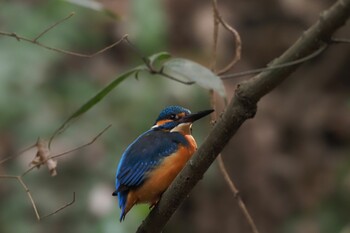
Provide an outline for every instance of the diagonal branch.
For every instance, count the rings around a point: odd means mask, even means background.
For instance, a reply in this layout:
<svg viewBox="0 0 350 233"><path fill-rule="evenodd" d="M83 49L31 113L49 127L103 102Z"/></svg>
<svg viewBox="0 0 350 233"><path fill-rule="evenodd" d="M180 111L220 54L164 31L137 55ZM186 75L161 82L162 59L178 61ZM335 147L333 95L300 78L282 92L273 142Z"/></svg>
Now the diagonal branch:
<svg viewBox="0 0 350 233"><path fill-rule="evenodd" d="M220 119L216 124L206 139L192 158L165 192L157 205L139 227L136 233L160 233L170 218L182 202L189 194L192 189L202 178L206 171L214 161L218 155L244 122L255 115L257 103L261 98L276 87L294 71L299 66L289 66L281 69L266 71L256 76L249 80L238 85L234 96ZM320 19L310 28L283 54L272 62L272 66L281 64L299 59L317 50L325 42L329 42L332 34L346 22L350 15L350 0L339 0L325 12L321 14Z"/></svg>

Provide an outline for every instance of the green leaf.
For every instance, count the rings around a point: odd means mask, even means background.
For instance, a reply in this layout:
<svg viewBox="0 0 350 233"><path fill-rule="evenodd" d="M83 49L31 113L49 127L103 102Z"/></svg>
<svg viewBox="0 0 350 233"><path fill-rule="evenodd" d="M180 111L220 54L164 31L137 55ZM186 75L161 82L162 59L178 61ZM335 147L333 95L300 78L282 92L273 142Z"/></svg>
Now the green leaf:
<svg viewBox="0 0 350 233"><path fill-rule="evenodd" d="M177 79L182 80L186 80L193 81L203 88L216 91L220 96L226 99L226 94L224 86L222 81L220 78L207 68L197 63L190 60L179 58L174 58L165 62L163 66L164 68L164 72L169 75Z"/></svg>
<svg viewBox="0 0 350 233"><path fill-rule="evenodd" d="M167 52L162 52L151 55L149 58L148 57L151 66L157 70L158 70L162 67L163 63L171 57L171 54Z"/></svg>
<svg viewBox="0 0 350 233"><path fill-rule="evenodd" d="M54 137L63 132L72 121L80 116L86 112L94 106L99 102L109 93L124 80L129 77L134 73L139 71L139 69L135 68L124 73L119 76L100 91L94 96L90 99L84 104L76 111L64 121L64 122L53 134L50 139L49 145L49 147Z"/></svg>

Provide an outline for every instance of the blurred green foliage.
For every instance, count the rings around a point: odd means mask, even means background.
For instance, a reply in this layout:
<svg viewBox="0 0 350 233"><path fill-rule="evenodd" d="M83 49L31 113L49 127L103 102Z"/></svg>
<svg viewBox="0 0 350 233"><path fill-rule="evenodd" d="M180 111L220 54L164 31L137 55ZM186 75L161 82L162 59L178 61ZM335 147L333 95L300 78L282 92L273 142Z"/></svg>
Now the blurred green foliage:
<svg viewBox="0 0 350 233"><path fill-rule="evenodd" d="M162 2L158 0L131 0L132 7L132 11L128 29L132 38L135 39L136 43L146 54L150 54L156 51L160 51L165 49L166 43L166 31L167 25L166 18L164 14L164 10L162 8Z"/></svg>
<svg viewBox="0 0 350 233"><path fill-rule="evenodd" d="M55 139L53 143L53 150L57 153L76 147L90 140L107 125L113 123L113 127L91 146L59 160L57 177L50 177L46 167L31 172L24 179L32 193L40 214L44 215L71 201L72 192L76 192L76 201L73 205L61 212L40 222L36 221L34 212L22 187L13 180L0 180L2 186L0 203L2 210L0 214L0 232L8 233L73 232L133 232L149 210L146 206L135 207L123 225L118 222L119 211L116 200L110 196L113 190L115 170L119 157L128 144L139 134L151 127L158 113L164 106L176 104L183 105L195 111L208 108L207 92L196 86L187 86L162 78L144 74L140 80L131 78L124 82L99 104L72 124L66 132ZM0 123L2 137L7 137L10 142L9 151L1 156L7 156L22 148L35 142L38 136L46 138L71 114L109 82L127 69L123 64L131 64L136 62L124 56L122 64L110 65L120 56L114 50L90 59L77 58L53 52L25 42L19 42L12 38L1 36L0 41ZM48 26L74 11L77 14L48 33L39 41L50 46L85 53L91 53L103 48L111 35L105 32L109 25L118 23L105 14L62 1L8 1L0 5L1 31L13 32L25 37L33 38ZM132 1L133 20L129 29L138 46L146 53L154 53L166 46L165 27L160 1ZM98 198L114 200L102 214L97 214L91 206L93 190L100 185L108 187L108 192L103 192ZM3 170L6 174L17 175L24 171L34 152L7 163ZM208 129L208 123L203 122L196 125L194 131L200 143ZM99 75L99 64L102 60L113 60L104 65L111 71L109 77Z"/></svg>
<svg viewBox="0 0 350 233"><path fill-rule="evenodd" d="M253 125L248 125L226 151L227 165L237 182L243 196L260 228L278 229L282 232L350 232L350 174L348 142L339 147L325 143L322 134L327 126L321 124L317 130L309 132L295 123L307 117L308 109L315 108L317 112L333 112L336 98L330 94L332 87L316 87L315 83L328 85L344 74L331 76L332 82L318 81L319 76L324 76L329 66L338 65L338 59L332 59L334 64L314 65L319 73L312 69L301 70L296 79L288 80L281 89L282 94L276 90L272 99L264 99L260 106L266 112L259 110ZM50 177L46 167L35 170L23 178L29 187L41 215L47 214L71 201L72 193L76 191L76 201L73 205L51 217L38 222L24 190L16 180L0 179L0 232L5 233L92 232L134 232L149 211L146 205L134 207L122 224L118 222L119 212L117 200L111 196L114 186L115 169L121 154L129 143L151 126L160 110L167 105L182 105L194 111L207 109L209 105L208 92L196 85L184 85L167 79L142 72L138 80L132 77L128 78L89 111L72 123L68 129L53 141L53 153L59 153L88 142L107 125L112 124L112 128L92 145L58 160L58 177ZM0 36L0 157L5 157L35 142L38 136L47 138L74 112L122 73L142 63L140 57L125 45L120 45L96 57L89 59L74 57L58 53L12 38ZM201 33L201 28L210 30L206 20L212 13L210 8L201 7L204 3L196 1L181 3L174 15L179 18L172 32L168 33L167 19L162 0L137 0L127 1L129 12L119 12L129 17L110 17L113 11L119 13L118 0L108 8L112 11L97 11L65 1L17 0L0 2L0 30L16 33L25 37L33 38L50 25L75 11L75 16L48 33L39 41L50 46L88 54L93 53L118 40L126 32L146 56L167 50L169 35L177 38L179 44L171 46L200 59L206 56L198 55L199 38L207 39L209 34ZM252 2L234 8L231 1L226 1L226 6L232 7L244 42L244 69L252 64L263 64L280 53L290 41L285 39L294 40L309 23L301 28L290 18L283 18L284 13L274 1L263 3L256 1L260 8L257 15ZM210 232L211 227L238 231L246 225L224 182L218 178L214 167L207 173L202 187L207 186L206 192L195 192L183 206L186 211L175 214L170 232L179 229L205 229ZM303 190L304 178L311 179L314 175L309 166L301 157L306 157L310 150L302 150L305 139L311 141L315 151L328 151L326 160L327 168L319 168L328 180L327 187L315 197ZM26 170L36 151L32 150L0 167L0 174L17 175ZM299 169L307 174L294 174L280 190L271 173L271 163L282 163L278 170ZM283 151L283 145L267 143L270 148L264 148L260 135L268 142L273 131L282 142L285 128L290 129L288 140L290 151ZM194 125L193 133L200 145L209 129L209 123L203 120ZM342 88L340 92L349 104L346 83L336 80ZM306 185L323 188L322 176L315 179ZM321 111L315 107L315 100L320 103L329 97L333 97ZM295 103L299 100L296 96L302 96L303 108L297 108ZM310 163L318 168L322 154ZM225 49L226 57L230 57L232 49L226 44ZM227 81L226 89L234 89L235 83ZM285 213L283 217L276 221L276 213ZM312 86L313 92L309 89L297 89L301 86ZM189 211L194 205L197 211L195 216ZM312 115L308 116L317 122L319 115ZM285 154L292 163L284 164ZM313 76L316 83L307 82ZM170 6L176 7L173 1L169 1ZM277 200L285 200L280 206ZM258 192L268 190L265 195ZM190 16L196 19L190 22ZM311 126L304 122L302 126Z"/></svg>

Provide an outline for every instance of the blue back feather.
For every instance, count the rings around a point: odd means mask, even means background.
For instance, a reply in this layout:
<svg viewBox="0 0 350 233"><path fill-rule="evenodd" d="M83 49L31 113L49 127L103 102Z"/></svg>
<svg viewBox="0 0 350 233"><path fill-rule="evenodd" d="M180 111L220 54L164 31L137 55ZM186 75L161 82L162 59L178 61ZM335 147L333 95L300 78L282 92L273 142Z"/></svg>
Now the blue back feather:
<svg viewBox="0 0 350 233"><path fill-rule="evenodd" d="M120 221L124 219L125 215L125 207L129 190L140 186L147 178L147 174L160 164L165 157L168 156L177 151L179 144L186 146L188 146L188 143L185 137L181 134L177 132L167 132L156 128L145 132L140 136L131 144L128 147L123 154L118 166L116 177L116 192L118 195L119 206L122 210Z"/></svg>

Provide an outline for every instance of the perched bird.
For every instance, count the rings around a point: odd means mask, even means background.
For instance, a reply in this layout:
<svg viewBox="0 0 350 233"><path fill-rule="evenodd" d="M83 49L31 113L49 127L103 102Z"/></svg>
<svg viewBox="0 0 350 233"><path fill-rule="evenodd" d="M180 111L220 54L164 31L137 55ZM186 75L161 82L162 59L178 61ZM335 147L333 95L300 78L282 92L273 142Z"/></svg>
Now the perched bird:
<svg viewBox="0 0 350 233"><path fill-rule="evenodd" d="M207 110L192 114L189 110L179 106L169 106L162 110L151 129L142 134L131 144L127 148L122 156L117 169L116 176L115 190L112 195L118 196L119 206L121 209L120 221L124 220L127 213L135 204L142 203L150 203L150 208L156 205L162 194L168 187L187 162L197 149L197 144L191 134L191 127L193 122L213 112L213 110Z"/></svg>

